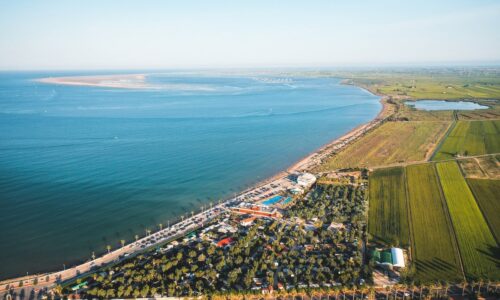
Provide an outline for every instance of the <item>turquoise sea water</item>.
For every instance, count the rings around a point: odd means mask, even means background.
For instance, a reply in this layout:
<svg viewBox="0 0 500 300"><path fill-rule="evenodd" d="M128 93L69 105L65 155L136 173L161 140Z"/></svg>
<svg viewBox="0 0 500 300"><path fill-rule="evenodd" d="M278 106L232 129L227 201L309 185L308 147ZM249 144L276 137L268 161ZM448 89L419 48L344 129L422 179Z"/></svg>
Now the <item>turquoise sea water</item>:
<svg viewBox="0 0 500 300"><path fill-rule="evenodd" d="M417 108L415 109L432 111L439 110L466 110L487 109L488 106L481 105L474 102L464 101L455 101L433 100L420 100L416 101L410 101L404 102L408 105Z"/></svg>
<svg viewBox="0 0 500 300"><path fill-rule="evenodd" d="M33 79L50 76L81 75L86 73L5 73L0 73L0 238L2 244L0 259L0 278L58 269L88 259L94 250L97 254L105 252L106 245L118 246L120 239L131 240L135 234L143 234L147 228L154 229L158 223L166 223L211 201L227 197L283 169L315 149L355 127L374 118L380 109L378 98L357 87L341 85L338 78L285 78L261 75L235 76L172 72L148 76L148 82L170 86L165 89L139 90L53 85L34 82Z"/></svg>

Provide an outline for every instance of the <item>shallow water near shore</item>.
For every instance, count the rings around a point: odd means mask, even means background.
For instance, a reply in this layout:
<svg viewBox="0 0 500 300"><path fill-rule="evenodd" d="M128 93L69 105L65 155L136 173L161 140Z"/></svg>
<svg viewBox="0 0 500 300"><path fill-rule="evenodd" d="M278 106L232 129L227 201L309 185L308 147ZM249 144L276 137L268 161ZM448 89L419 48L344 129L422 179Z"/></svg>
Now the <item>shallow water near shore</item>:
<svg viewBox="0 0 500 300"><path fill-rule="evenodd" d="M49 76L82 75L86 73L0 73L0 223L1 254L0 259L0 278L58 269L88 259L93 251L97 254L104 252L107 244L117 248L121 239L129 241L137 234L143 235L146 229L153 229L212 201L228 197L282 170L319 147L359 125L373 119L381 108L378 97L356 87L340 84L340 78L297 78L263 75L233 76L172 72L147 76L147 81L169 87L165 89L140 90L43 84L32 80Z"/></svg>

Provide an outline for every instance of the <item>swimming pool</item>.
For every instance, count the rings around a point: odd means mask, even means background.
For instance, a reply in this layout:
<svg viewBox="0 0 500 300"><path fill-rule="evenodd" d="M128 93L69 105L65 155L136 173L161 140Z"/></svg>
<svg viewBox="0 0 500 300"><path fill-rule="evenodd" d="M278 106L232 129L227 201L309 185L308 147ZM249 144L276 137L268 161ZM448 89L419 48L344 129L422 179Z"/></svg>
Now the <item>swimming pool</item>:
<svg viewBox="0 0 500 300"><path fill-rule="evenodd" d="M280 201L283 197L281 196L275 196L273 197L268 199L262 202L263 205L272 205Z"/></svg>
<svg viewBox="0 0 500 300"><path fill-rule="evenodd" d="M289 203L292 199L291 197L287 197L282 203L282 205L285 205Z"/></svg>

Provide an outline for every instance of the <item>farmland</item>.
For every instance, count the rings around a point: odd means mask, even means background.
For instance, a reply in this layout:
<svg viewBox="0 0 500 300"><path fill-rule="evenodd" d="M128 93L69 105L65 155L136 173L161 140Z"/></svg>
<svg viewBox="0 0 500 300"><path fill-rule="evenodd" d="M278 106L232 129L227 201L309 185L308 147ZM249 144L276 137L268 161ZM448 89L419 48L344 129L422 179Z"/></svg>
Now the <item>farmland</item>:
<svg viewBox="0 0 500 300"><path fill-rule="evenodd" d="M500 152L500 120L491 120L487 121L459 121L443 143L433 159L439 161L439 160L450 159L459 156L466 156L488 154Z"/></svg>
<svg viewBox="0 0 500 300"><path fill-rule="evenodd" d="M397 167L378 170L372 173L369 182L370 187L369 194L370 202L368 232L376 239L391 244L397 244L408 245L409 241L409 233L404 173L404 169Z"/></svg>
<svg viewBox="0 0 500 300"><path fill-rule="evenodd" d="M485 278L496 279L500 278L496 264L500 263L496 255L497 244L475 200L464 179L456 162L450 161L448 162L438 163L436 166L456 235L466 274L468 278Z"/></svg>
<svg viewBox="0 0 500 300"><path fill-rule="evenodd" d="M385 72L382 70L358 72L337 72L337 76L346 78L350 78L353 83L363 86L375 93L382 94L394 97L406 97L412 99L439 99L450 100L473 99L500 99L500 81L497 70L475 70L465 73L460 70L407 69L396 72Z"/></svg>
<svg viewBox="0 0 500 300"><path fill-rule="evenodd" d="M477 159L475 158L469 158L467 159L462 159L458 160L458 162L462 171L467 178L487 178L487 176L481 168Z"/></svg>
<svg viewBox="0 0 500 300"><path fill-rule="evenodd" d="M499 198L500 192L500 180L469 179L468 178L468 182L484 215L497 241L500 241L500 219L498 215L500 211L500 202Z"/></svg>
<svg viewBox="0 0 500 300"><path fill-rule="evenodd" d="M493 155L489 156L476 158L481 168L487 176L488 178L495 179L500 179L500 168L499 155Z"/></svg>
<svg viewBox="0 0 500 300"><path fill-rule="evenodd" d="M451 280L460 281L463 277L460 265L460 260L453 234L453 230L447 216L447 212L442 198L439 184L433 164L421 164L407 167L406 171L408 191L408 200L410 208L410 222L412 230L412 244L416 269L415 280L423 282L434 282L438 280Z"/></svg>
<svg viewBox="0 0 500 300"><path fill-rule="evenodd" d="M444 133L448 127L449 122L387 122L350 145L343 151L330 158L325 164L321 166L321 170L327 170L351 167L365 167L378 166L401 162L420 161L425 160L434 148L437 142Z"/></svg>

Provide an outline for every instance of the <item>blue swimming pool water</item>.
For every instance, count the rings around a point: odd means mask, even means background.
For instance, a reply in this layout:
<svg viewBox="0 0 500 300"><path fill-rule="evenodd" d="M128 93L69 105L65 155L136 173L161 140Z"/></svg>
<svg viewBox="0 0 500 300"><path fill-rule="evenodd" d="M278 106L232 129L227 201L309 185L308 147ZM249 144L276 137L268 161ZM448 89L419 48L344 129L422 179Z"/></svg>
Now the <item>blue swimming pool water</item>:
<svg viewBox="0 0 500 300"><path fill-rule="evenodd" d="M272 205L280 201L283 197L281 196L275 196L262 202L263 205Z"/></svg>
<svg viewBox="0 0 500 300"><path fill-rule="evenodd" d="M292 199L291 197L287 197L282 203L284 205L288 204Z"/></svg>

